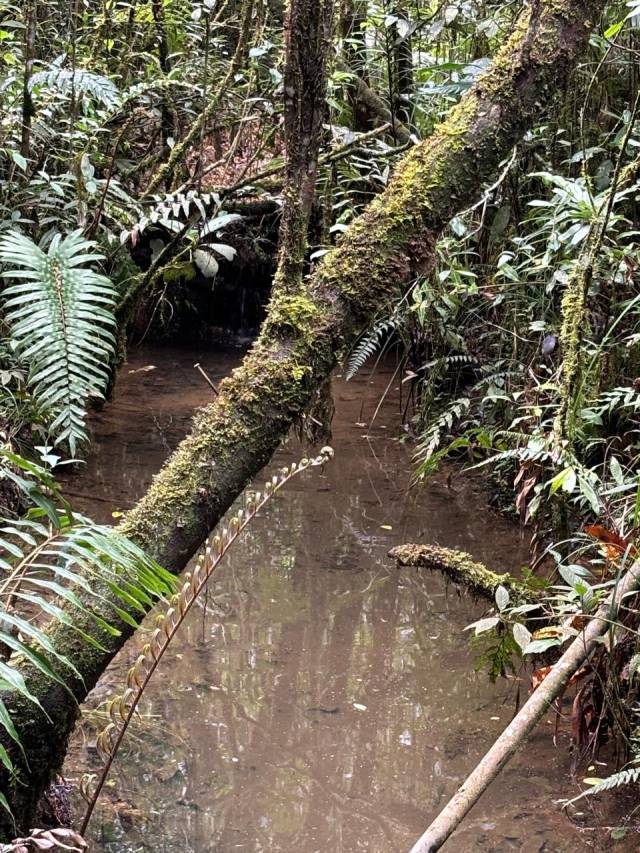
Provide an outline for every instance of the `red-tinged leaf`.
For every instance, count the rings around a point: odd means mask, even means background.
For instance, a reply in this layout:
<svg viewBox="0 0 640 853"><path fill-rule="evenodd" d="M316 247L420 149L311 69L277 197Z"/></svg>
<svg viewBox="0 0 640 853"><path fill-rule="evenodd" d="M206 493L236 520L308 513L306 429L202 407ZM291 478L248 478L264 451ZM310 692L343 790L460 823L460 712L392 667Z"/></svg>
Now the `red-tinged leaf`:
<svg viewBox="0 0 640 853"><path fill-rule="evenodd" d="M533 672L531 678L532 686L532 690L536 690L549 674L553 668L550 666L543 666Z"/></svg>
<svg viewBox="0 0 640 853"><path fill-rule="evenodd" d="M617 532L613 531L601 524L594 524L585 526L584 531L590 536L606 546L607 552L615 554L617 556L625 552L630 544L628 540L620 536Z"/></svg>

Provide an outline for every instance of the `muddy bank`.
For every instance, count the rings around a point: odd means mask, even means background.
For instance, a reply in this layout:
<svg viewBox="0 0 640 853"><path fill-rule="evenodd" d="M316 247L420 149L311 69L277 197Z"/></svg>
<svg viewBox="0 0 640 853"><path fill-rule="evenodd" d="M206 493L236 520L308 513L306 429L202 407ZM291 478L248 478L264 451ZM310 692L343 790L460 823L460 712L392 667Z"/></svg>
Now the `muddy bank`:
<svg viewBox="0 0 640 853"><path fill-rule="evenodd" d="M365 374L350 383L336 382L335 461L323 474L310 474L295 482L268 509L233 552L151 685L141 719L118 763L104 804L91 827L98 851L319 851L384 853L405 851L514 713L515 685L502 682L493 687L484 676L475 674L465 628L483 609L445 586L440 578L396 569L385 556L391 546L407 541L427 541L464 549L498 570L515 568L527 557L516 530L488 508L480 483L442 473L422 491L408 491L412 449L397 439L398 391L386 398L372 427L368 424L391 374L382 369L371 382ZM115 401L94 417L94 447L85 472L68 484L77 508L105 521L134 503L160 464L187 429L192 408L207 401L211 393L192 366L200 361L214 381L229 370L236 359L189 350L133 351L119 383ZM602 848L600 834L572 826L553 801L577 793L578 785L569 778L568 733L553 747L551 717L489 792L453 843L459 851L567 851ZM93 740L102 713L89 711L84 731L78 734L65 771L70 780L98 767ZM91 709L119 689L144 637L138 636L115 661L92 696ZM277 456L279 465L298 457L302 451L293 439Z"/></svg>

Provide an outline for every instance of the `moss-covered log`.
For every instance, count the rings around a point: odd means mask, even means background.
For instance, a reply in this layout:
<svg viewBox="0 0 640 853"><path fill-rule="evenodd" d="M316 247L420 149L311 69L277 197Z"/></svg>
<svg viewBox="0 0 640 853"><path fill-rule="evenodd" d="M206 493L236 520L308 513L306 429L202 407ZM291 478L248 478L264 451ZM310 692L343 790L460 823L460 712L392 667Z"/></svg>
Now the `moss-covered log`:
<svg viewBox="0 0 640 853"><path fill-rule="evenodd" d="M399 567L409 567L424 568L442 573L446 578L464 587L474 594L493 601L495 592L498 586L503 586L509 590L512 600L519 603L534 602L536 597L534 593L516 578L507 573L500 574L493 571L481 563L474 560L469 554L460 551L432 545L407 544L393 548L388 555L396 561Z"/></svg>
<svg viewBox="0 0 640 853"><path fill-rule="evenodd" d="M123 530L172 571L179 572L248 481L268 461L294 420L306 409L317 387L327 379L341 355L387 301L395 300L415 274L431 267L437 237L453 215L474 201L503 158L541 110L567 82L604 0L547 0L527 7L493 64L428 140L411 150L388 187L355 222L306 283L302 293L293 295L281 291L274 296L262 333L240 368L220 384L220 397L196 417L193 429L170 459L140 503L124 519ZM34 673L23 661L15 662L49 716L39 713L8 689L1 695L23 739L29 762L28 768L9 737L0 738L21 771L21 785L12 785L5 775L0 784L12 805L20 828L29 828L36 803L53 770L59 766L77 714L63 690ZM66 625L58 624L50 629L56 643L71 656L84 678L71 684L77 698L82 700L131 631L123 623L121 636L103 636L104 651L88 647ZM14 831L3 815L0 835ZM96 631L87 615L84 627Z"/></svg>

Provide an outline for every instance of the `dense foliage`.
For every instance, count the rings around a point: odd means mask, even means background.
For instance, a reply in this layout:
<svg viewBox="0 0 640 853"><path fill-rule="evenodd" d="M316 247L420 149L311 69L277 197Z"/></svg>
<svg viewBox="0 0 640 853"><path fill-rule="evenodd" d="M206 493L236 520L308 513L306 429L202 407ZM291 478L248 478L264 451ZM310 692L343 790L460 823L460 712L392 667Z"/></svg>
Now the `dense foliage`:
<svg viewBox="0 0 640 853"><path fill-rule="evenodd" d="M60 616L53 593L86 611L76 586L90 597L100 594L76 570L79 561L129 605L170 591L166 574L124 538L74 515L56 487L50 468L87 445L86 410L109 393L132 326L157 327L185 309L183 283L197 278L209 293L236 261L255 217L276 216L283 203L283 7L267 0L148 0L74 0L68 3L0 0L0 88L4 107L0 120L0 301L0 427L3 443L0 491L4 516L1 644L28 656L39 670L59 679L51 660L72 671L74 664L14 611L21 598L53 618ZM403 415L416 446L416 479L425 480L447 456L490 471L491 488L532 533L532 565L547 594L544 629L526 627L527 611L500 595L495 613L475 627L494 676L528 655L539 655L577 634L571 618L578 612L591 613L636 553L640 511L640 311L638 250L640 245L640 138L639 109L640 3L610 2L569 90L555 94L474 206L456 216L437 245L437 265L408 284L403 300L380 306L379 318L350 354L349 376L389 349L399 353L397 375L410 398ZM311 268L346 231L350 222L388 183L400 155L432 130L481 74L511 30L523 4L496 0L373 2L343 0L336 15L329 59L330 75L308 259ZM608 721L636 759L638 645L627 637L620 647L604 650L583 693L599 711L579 746L592 750ZM612 672L623 673L624 690L600 689ZM0 683L14 675L0 660ZM616 781L638 780L634 767Z"/></svg>

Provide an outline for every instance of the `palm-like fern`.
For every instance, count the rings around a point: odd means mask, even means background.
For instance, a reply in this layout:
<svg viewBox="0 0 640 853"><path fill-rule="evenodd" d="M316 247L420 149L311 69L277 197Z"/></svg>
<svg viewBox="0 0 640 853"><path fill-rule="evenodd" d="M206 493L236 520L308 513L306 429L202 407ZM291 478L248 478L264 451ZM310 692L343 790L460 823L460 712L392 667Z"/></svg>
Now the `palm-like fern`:
<svg viewBox="0 0 640 853"><path fill-rule="evenodd" d="M90 611L97 626L111 634L117 630L96 612L106 592L114 593L120 603L114 608L121 620L135 626L135 614L143 615L155 599L167 597L175 587L174 579L118 531L74 514L62 496L49 471L4 448L0 448L0 478L10 477L33 506L26 518L0 521L0 690L9 688L17 691L28 700L36 702L19 672L5 660L13 653L22 656L47 677L63 685L71 673L78 674L72 661L58 649L33 617L33 613L64 622L75 628L87 644L100 646L95 639L75 625L73 611L81 615ZM6 708L0 700L0 724L19 746L19 739ZM12 773L13 764L7 752L0 745L0 762ZM57 602L70 604L64 611ZM26 608L31 618L23 617ZM0 805L6 806L0 794Z"/></svg>
<svg viewBox="0 0 640 853"><path fill-rule="evenodd" d="M11 267L2 274L18 282L3 289L4 307L14 346L18 353L30 366L29 382L38 401L53 411L52 432L59 442L67 442L73 455L78 443L86 439L85 424L85 406L89 396L101 396L108 380L108 362L114 351L114 317L115 291L109 279L84 266L103 259L94 250L95 244L86 240L78 230L64 238L55 235L46 252L29 238L11 231L0 242L0 262Z"/></svg>

